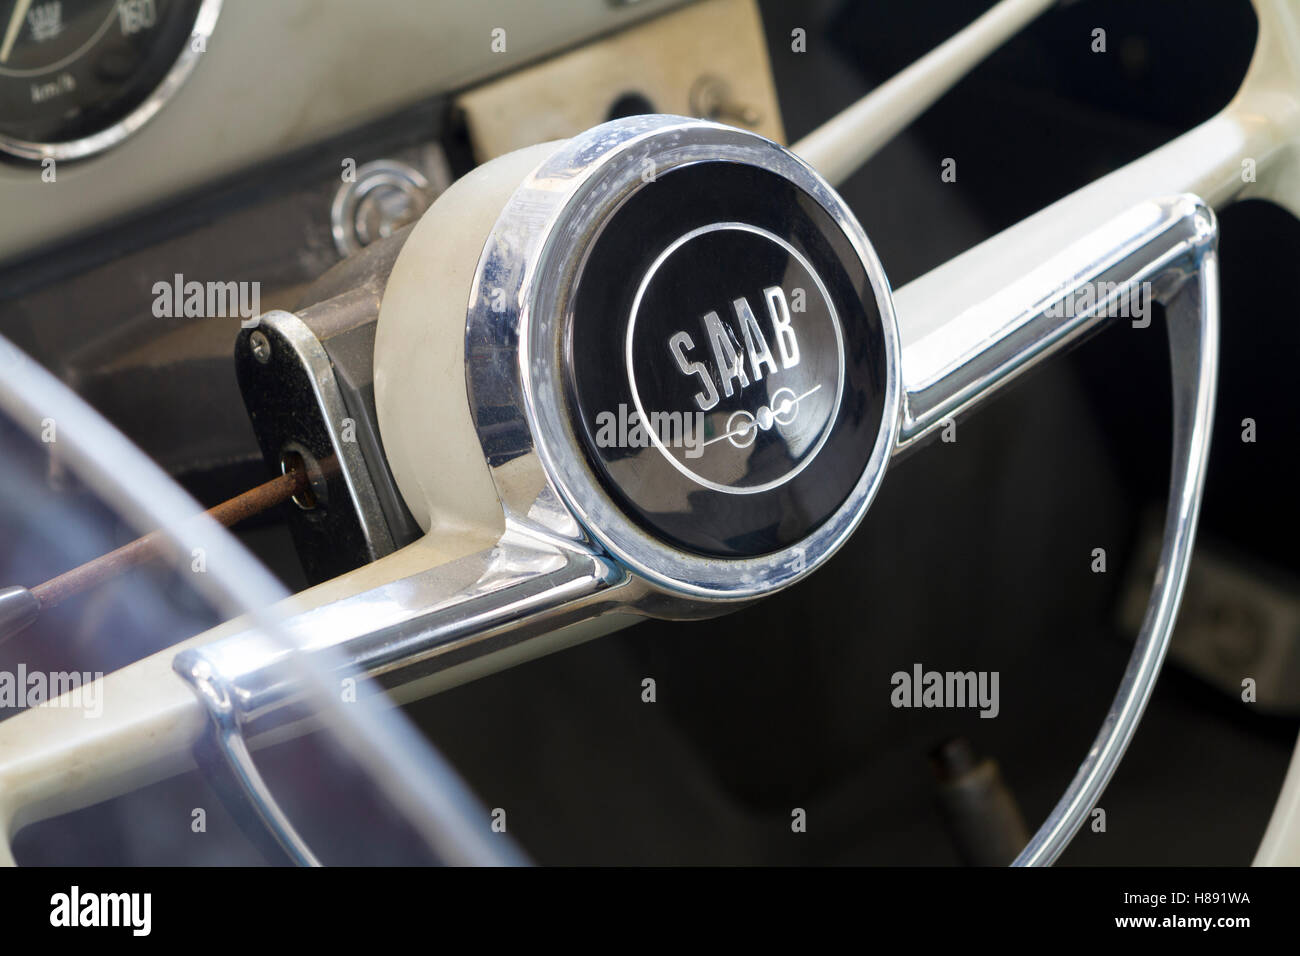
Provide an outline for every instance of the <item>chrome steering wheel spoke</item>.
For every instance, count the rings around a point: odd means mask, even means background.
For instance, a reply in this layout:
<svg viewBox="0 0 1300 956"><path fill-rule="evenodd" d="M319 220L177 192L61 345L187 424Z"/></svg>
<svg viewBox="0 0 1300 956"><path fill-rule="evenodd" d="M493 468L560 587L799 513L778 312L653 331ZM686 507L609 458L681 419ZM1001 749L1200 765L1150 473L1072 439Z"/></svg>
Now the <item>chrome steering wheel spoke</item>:
<svg viewBox="0 0 1300 956"><path fill-rule="evenodd" d="M1151 326L1150 302L1160 302L1165 309L1173 382L1173 432L1170 492L1159 560L1145 617L1117 693L1098 734L1065 794L1014 863L1023 866L1051 864L1058 858L1087 817L1123 757L1147 705L1169 645L1188 570L1205 481L1213 419L1218 365L1218 302L1217 231L1214 213L1194 196L1182 196L1140 204L950 320L910 339L904 322L903 372L905 409L896 454L904 454L937 435L946 424L980 404L1023 373L1120 317L1140 329Z"/></svg>

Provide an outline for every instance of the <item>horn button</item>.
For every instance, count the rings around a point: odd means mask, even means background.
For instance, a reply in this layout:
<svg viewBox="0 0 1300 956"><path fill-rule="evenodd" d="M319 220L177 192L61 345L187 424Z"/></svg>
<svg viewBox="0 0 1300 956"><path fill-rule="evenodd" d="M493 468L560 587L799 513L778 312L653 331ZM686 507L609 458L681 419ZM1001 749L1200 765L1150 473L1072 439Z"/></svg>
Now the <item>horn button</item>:
<svg viewBox="0 0 1300 956"><path fill-rule="evenodd" d="M863 475L878 441L887 397L887 349L875 292L854 246L819 202L790 180L767 169L734 162L699 162L670 169L636 188L602 226L581 264L571 293L565 347L575 430L604 489L649 534L675 547L708 557L748 558L780 551L807 538L845 503Z"/></svg>

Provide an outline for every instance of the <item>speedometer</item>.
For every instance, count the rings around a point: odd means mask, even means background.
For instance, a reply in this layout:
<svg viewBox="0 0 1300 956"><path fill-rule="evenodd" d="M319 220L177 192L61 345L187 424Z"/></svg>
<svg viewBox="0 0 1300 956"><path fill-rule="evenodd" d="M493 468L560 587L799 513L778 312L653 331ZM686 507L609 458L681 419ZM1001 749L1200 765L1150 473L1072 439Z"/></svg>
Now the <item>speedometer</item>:
<svg viewBox="0 0 1300 956"><path fill-rule="evenodd" d="M117 144L154 116L192 71L203 51L220 9L221 0L0 0L0 151L31 159L71 159L90 155Z"/></svg>

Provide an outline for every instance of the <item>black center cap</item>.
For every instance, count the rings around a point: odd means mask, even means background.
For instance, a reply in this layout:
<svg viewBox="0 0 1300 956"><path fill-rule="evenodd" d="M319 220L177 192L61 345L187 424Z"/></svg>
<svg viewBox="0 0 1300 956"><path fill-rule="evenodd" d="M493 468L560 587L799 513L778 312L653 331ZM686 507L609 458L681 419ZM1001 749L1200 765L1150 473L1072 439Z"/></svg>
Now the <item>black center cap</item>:
<svg viewBox="0 0 1300 956"><path fill-rule="evenodd" d="M869 460L881 421L886 373L881 320L862 262L836 222L812 197L779 175L749 165L714 162L684 166L640 187L615 213L596 238L576 282L567 344L577 424L596 470L612 497L653 535L692 552L723 557L750 557L780 550L803 539L837 509L853 489Z"/></svg>

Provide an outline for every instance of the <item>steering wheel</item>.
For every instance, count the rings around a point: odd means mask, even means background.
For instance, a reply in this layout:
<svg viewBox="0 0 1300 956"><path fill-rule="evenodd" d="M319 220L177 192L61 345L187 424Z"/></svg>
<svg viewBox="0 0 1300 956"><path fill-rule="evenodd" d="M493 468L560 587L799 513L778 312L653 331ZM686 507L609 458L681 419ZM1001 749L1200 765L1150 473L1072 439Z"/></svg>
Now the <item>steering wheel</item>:
<svg viewBox="0 0 1300 956"><path fill-rule="evenodd" d="M304 313L268 312L240 336L241 376L298 374L319 415L322 467L312 489L347 513L379 559L276 604L268 588L243 617L107 676L104 700L129 700L88 729L57 709L0 722L0 819L8 830L47 812L91 802L135 779L173 772L179 755L195 752L245 800L271 843L296 863L318 862L250 757L260 742L302 732L304 688L330 689L340 673L363 675L399 704L647 618L692 619L720 614L762 599L816 572L858 527L895 457L916 452L1013 380L1116 321L1133 321L1137 301L1164 305L1173 371L1173 452L1162 550L1145 618L1112 705L1075 777L1015 863L1051 864L1095 806L1137 728L1168 647L1188 569L1208 460L1218 361L1217 207L1247 195L1293 203L1300 142L1300 30L1285 0L1257 0L1260 42L1240 95L1210 121L894 292L863 229L833 188L992 49L1047 7L1051 0L1008 0L789 149L742 129L675 115L632 116L491 160L453 185L401 240L368 249L340 267L334 290L383 289L373 348L374 407L385 470L341 436L348 409L336 369ZM514 862L473 836L460 786L446 774L421 791L430 839L449 860ZM380 486L389 481L423 533L413 545L385 548ZM0 395L5 411L23 423L36 413L20 396L43 373L28 367ZM1269 841L1297 843L1296 823L1275 822ZM1255 177L1242 177L1242 158L1255 159ZM82 409L87 434L103 426Z"/></svg>

